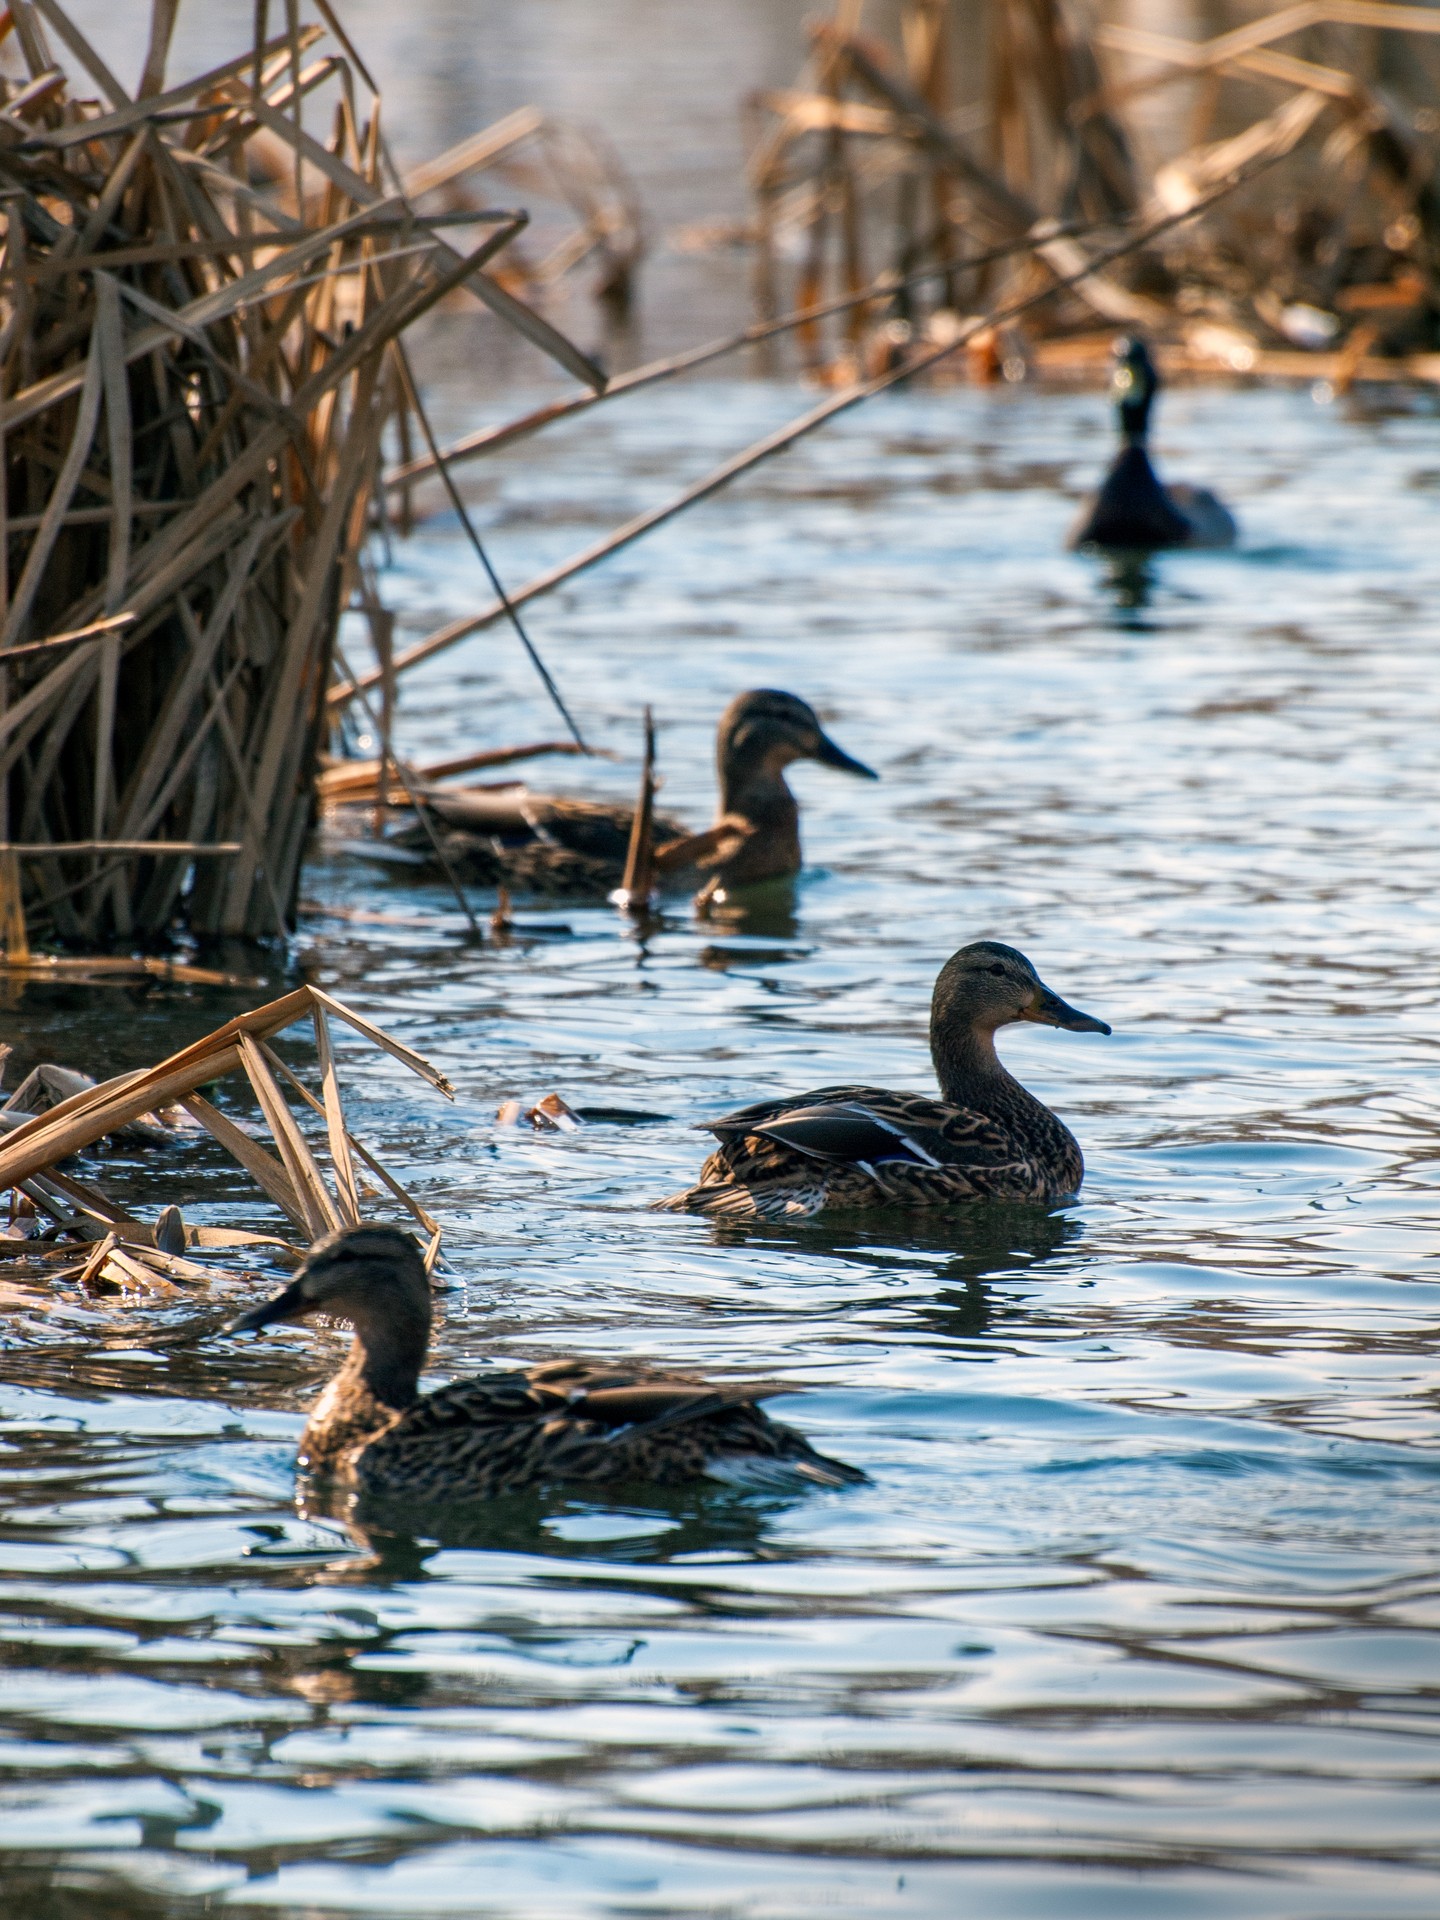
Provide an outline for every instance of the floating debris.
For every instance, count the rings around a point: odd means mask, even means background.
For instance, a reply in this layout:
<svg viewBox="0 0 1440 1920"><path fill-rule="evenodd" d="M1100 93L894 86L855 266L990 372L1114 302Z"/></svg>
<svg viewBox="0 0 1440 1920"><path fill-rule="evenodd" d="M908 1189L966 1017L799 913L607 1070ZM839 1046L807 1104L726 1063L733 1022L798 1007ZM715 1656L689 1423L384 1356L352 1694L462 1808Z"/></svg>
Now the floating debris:
<svg viewBox="0 0 1440 1920"><path fill-rule="evenodd" d="M140 1221L96 1189L61 1170L60 1162L174 1104L219 1141L309 1242L330 1230L361 1221L357 1160L428 1234L427 1265L433 1265L441 1242L439 1225L349 1130L345 1120L329 1022L338 1018L450 1098L454 1092L446 1078L420 1056L317 987L308 985L245 1014L151 1068L76 1087L46 1110L22 1119L0 1142L0 1188L16 1188L68 1238L97 1242L112 1239L128 1259L147 1249L157 1257L149 1266L173 1281L186 1275L163 1263L180 1258L178 1247L286 1246L272 1237L190 1226L173 1203L164 1207L153 1225ZM274 1151L199 1094L200 1087L242 1071L258 1100ZM269 1044L281 1031L308 1017L313 1025L321 1083L320 1094L313 1093ZM326 1148L311 1148L282 1090L287 1088L324 1121ZM316 1151L330 1160L328 1181Z"/></svg>
<svg viewBox="0 0 1440 1920"><path fill-rule="evenodd" d="M527 1110L519 1099L511 1098L502 1103L497 1112L497 1124L506 1127L525 1125L539 1132L574 1132L583 1125L581 1117L558 1093L553 1092L544 1096Z"/></svg>
<svg viewBox="0 0 1440 1920"><path fill-rule="evenodd" d="M0 1107L0 1128L12 1129L70 1099L94 1089L97 1083L86 1073L49 1063L42 1063L34 1068ZM115 1136L139 1144L171 1144L179 1134L199 1129L181 1110L171 1104L162 1112L144 1114L117 1130Z"/></svg>
<svg viewBox="0 0 1440 1920"><path fill-rule="evenodd" d="M650 914L655 900L655 802L658 784L655 766L655 729L652 708L647 704L643 714L644 741L639 791L631 823L624 870L620 887L611 896L612 902L633 916L643 918Z"/></svg>

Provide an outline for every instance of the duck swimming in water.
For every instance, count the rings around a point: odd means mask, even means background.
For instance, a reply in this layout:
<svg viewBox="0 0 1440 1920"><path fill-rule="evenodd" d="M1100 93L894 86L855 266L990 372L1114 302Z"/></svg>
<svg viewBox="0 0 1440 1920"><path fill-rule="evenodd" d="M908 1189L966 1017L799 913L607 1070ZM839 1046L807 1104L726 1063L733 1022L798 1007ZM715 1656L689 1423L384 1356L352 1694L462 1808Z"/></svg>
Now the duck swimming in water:
<svg viewBox="0 0 1440 1920"><path fill-rule="evenodd" d="M302 1436L297 1465L308 1476L351 1484L364 1495L434 1502L493 1499L555 1483L680 1485L703 1478L779 1491L864 1483L863 1472L817 1453L799 1433L768 1418L756 1402L789 1390L775 1383L716 1383L614 1363L572 1359L460 1380L423 1396L417 1390L432 1327L431 1285L413 1236L392 1226L345 1227L314 1243L293 1282L274 1298L234 1320L229 1332L254 1331L316 1314L348 1321L355 1331L348 1359L314 1405Z"/></svg>
<svg viewBox="0 0 1440 1920"><path fill-rule="evenodd" d="M678 821L655 820L656 863L667 885L702 885L702 900L718 899L745 888L798 874L802 863L798 807L784 772L795 761L808 760L869 780L878 776L842 750L825 732L811 706L791 693L761 688L738 695L722 716L716 736L720 802L716 824L705 836L691 836ZM464 880L542 894L604 898L622 883L634 809L536 794L520 789L434 791L423 800L448 857ZM433 850L423 823L415 821L388 843L424 855ZM686 842L701 842L688 856Z"/></svg>
<svg viewBox="0 0 1440 1920"><path fill-rule="evenodd" d="M1179 547L1218 548L1235 544L1237 525L1227 509L1210 490L1185 484L1163 485L1154 471L1147 449L1149 417L1160 382L1144 341L1131 337L1117 341L1112 392L1116 402L1122 445L1099 491L1085 505L1067 543L1072 547L1093 546L1134 551Z"/></svg>
<svg viewBox="0 0 1440 1920"><path fill-rule="evenodd" d="M1004 1025L1025 1021L1082 1032L1110 1033L1110 1026L1070 1006L1042 983L1028 959L999 942L981 941L962 948L942 968L931 999L930 1042L941 1098L859 1086L830 1086L791 1098L764 1101L704 1124L721 1142L702 1167L698 1185L660 1204L663 1210L700 1212L719 1218L798 1218L838 1209L927 1208L977 1199L1054 1204L1079 1192L1084 1170L1080 1146L1063 1123L1004 1069L995 1051L994 1034Z"/></svg>

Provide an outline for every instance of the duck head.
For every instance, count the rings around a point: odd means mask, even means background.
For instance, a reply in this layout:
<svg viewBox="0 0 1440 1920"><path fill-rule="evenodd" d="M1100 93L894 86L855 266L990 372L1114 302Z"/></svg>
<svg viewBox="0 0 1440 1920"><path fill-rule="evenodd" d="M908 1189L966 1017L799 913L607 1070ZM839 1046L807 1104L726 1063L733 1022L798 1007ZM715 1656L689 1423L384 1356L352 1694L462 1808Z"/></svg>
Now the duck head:
<svg viewBox="0 0 1440 1920"><path fill-rule="evenodd" d="M1124 336L1116 341L1114 349L1115 366L1111 390L1117 409L1122 436L1128 442L1143 442L1147 434L1151 407L1159 386L1158 374L1142 339L1134 336Z"/></svg>
<svg viewBox="0 0 1440 1920"><path fill-rule="evenodd" d="M431 1287L418 1246L412 1234L388 1225L362 1225L342 1228L313 1243L293 1281L276 1296L235 1319L227 1330L232 1333L253 1331L318 1315L349 1323L356 1333L351 1363L375 1396L389 1406L403 1408L413 1401L429 1341L432 1322Z"/></svg>
<svg viewBox="0 0 1440 1920"><path fill-rule="evenodd" d="M1014 948L989 940L972 943L955 953L941 971L933 993L930 1028L931 1048L943 1096L959 1101L964 1079L994 1059L993 1034L1004 1025L1029 1022L1080 1032L1111 1033L1110 1025L1073 1007L1042 982L1030 961Z"/></svg>
<svg viewBox="0 0 1440 1920"><path fill-rule="evenodd" d="M723 809L740 811L746 794L769 785L783 785L784 769L797 760L806 759L871 781L878 778L874 771L845 752L825 732L812 708L797 696L778 690L756 689L738 695L722 715L717 732L717 761Z"/></svg>

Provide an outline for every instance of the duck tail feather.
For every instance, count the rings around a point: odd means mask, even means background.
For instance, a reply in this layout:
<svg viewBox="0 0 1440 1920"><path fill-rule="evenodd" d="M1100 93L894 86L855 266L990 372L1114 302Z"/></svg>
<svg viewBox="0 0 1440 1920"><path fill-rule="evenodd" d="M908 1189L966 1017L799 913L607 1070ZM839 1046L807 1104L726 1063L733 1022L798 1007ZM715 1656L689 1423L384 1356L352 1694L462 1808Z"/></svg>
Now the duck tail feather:
<svg viewBox="0 0 1440 1920"><path fill-rule="evenodd" d="M860 1470L813 1452L799 1458L728 1452L712 1456L706 1465L706 1475L725 1484L752 1491L792 1492L815 1486L831 1489L868 1483L868 1477Z"/></svg>
<svg viewBox="0 0 1440 1920"><path fill-rule="evenodd" d="M653 1204L651 1210L695 1213L718 1219L779 1220L809 1217L821 1210L824 1203L824 1190L819 1184L812 1189L750 1187L739 1182L697 1186Z"/></svg>

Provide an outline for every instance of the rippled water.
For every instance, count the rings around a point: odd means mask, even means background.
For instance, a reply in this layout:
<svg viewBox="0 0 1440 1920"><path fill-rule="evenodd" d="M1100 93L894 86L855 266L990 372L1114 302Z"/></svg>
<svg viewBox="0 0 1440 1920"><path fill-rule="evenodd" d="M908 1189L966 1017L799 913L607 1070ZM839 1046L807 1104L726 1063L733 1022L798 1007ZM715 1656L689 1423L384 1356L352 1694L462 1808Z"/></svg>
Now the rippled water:
<svg viewBox="0 0 1440 1920"><path fill-rule="evenodd" d="M1168 394L1161 442L1172 472L1223 486L1243 521L1237 554L1165 558L1144 597L1059 543L1109 437L1100 398L960 390L886 397L533 612L534 633L597 739L633 755L640 702L656 702L668 805L701 823L712 801L709 732L735 689L777 683L810 696L880 786L801 768L809 865L791 916L743 931L696 925L679 906L643 939L608 910L522 911L552 935L474 949L448 897L324 853L310 873L303 968L436 1060L457 1084L455 1105L347 1044L354 1119L446 1223L451 1279L433 1374L575 1350L777 1374L808 1390L787 1414L874 1484L791 1502L718 1490L636 1506L563 1496L476 1514L462 1534L358 1537L293 1507L290 1457L305 1403L342 1348L333 1332L189 1342L186 1327L266 1283L236 1278L207 1301L92 1303L14 1291L0 1362L3 1880L25 1920L127 1913L1050 1916L1430 1916L1437 1910L1437 1135L1434 608L1440 584L1434 415L1321 408L1300 392ZM1082 1203L1054 1216L982 1209L948 1226L740 1233L644 1210L699 1164L695 1119L768 1092L854 1078L925 1087L929 983L953 946L985 933L1020 944L1059 992L1115 1024L1112 1040L1027 1029L1004 1036L1007 1061L1073 1124L1090 1164ZM791 389L734 385L661 390L494 463L467 483L508 579L518 581L796 409ZM0 1020L22 1053L117 1071L204 1030L259 993L30 989ZM417 754L555 730L513 641L489 632L406 687L406 744ZM266 1221L265 1207L202 1145L163 1172L131 1148L92 1157L97 1178L149 1207L182 1187L199 1219ZM485 597L452 521L434 519L397 558L386 584L411 637ZM501 1098L546 1093L650 1118L543 1137L492 1124ZM568 785L628 793L631 760L558 770Z"/></svg>

